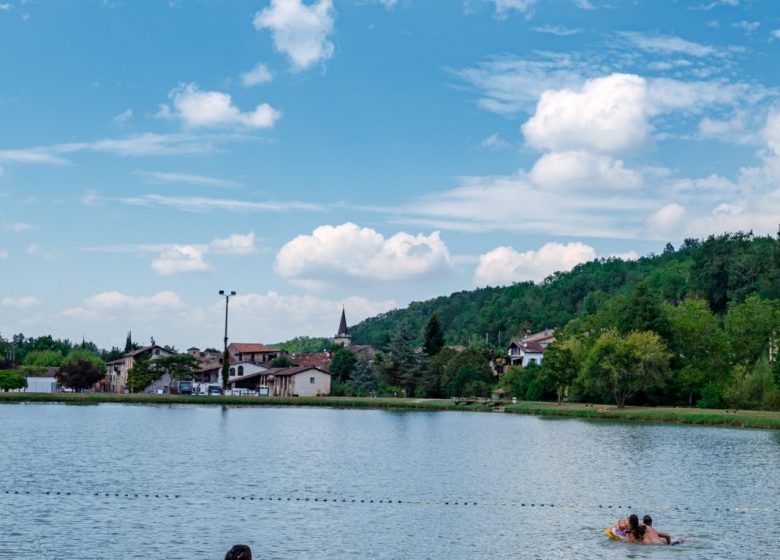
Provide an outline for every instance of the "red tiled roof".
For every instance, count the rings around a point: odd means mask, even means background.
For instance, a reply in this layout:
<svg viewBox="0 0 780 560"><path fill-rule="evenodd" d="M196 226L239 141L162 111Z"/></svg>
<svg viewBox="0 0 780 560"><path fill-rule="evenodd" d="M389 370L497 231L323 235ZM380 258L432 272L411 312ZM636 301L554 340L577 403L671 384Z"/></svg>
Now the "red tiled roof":
<svg viewBox="0 0 780 560"><path fill-rule="evenodd" d="M297 354L291 357L291 362L298 366L305 366L323 368L330 363L330 355L326 352L320 352L318 353L307 353Z"/></svg>
<svg viewBox="0 0 780 560"><path fill-rule="evenodd" d="M266 346L260 343L231 343L229 347L233 349L237 352L244 353L253 353L276 352L280 352L280 349Z"/></svg>

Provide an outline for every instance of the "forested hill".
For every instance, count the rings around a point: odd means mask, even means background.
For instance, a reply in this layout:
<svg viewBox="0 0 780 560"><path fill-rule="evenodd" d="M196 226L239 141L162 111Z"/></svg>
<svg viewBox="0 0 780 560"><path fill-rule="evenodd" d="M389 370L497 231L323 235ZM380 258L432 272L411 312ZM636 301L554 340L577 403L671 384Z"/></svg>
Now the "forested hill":
<svg viewBox="0 0 780 560"><path fill-rule="evenodd" d="M705 298L714 312L723 314L731 302L738 303L753 293L772 300L780 298L780 237L755 237L750 232L711 236L705 240L687 239L677 250L668 243L661 255L652 255L633 261L602 259L579 265L569 272L555 273L539 284L524 282L505 287L490 287L456 293L423 302L414 302L404 309L394 310L365 320L350 329L355 343L383 347L402 323L407 322L418 335L432 314L436 314L443 327L447 344L465 344L477 339L485 340L486 334L491 344L497 344L500 332L501 344L525 331L564 326L574 317L592 314L626 296L638 281L643 280L665 301L677 304L691 294Z"/></svg>

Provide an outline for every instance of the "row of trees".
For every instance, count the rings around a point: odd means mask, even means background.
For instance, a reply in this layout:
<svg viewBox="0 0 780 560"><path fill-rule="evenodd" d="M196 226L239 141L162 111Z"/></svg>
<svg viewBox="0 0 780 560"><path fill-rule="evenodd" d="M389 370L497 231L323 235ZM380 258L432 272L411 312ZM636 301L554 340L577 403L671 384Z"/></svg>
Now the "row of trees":
<svg viewBox="0 0 780 560"><path fill-rule="evenodd" d="M70 350L64 357L59 350L35 350L27 354L25 358L25 365L14 369L0 370L0 390L6 391L27 388L27 376L42 375L46 367L58 367L56 377L61 385L79 392L91 387L105 377L106 371L106 364L100 357L88 349L78 348Z"/></svg>

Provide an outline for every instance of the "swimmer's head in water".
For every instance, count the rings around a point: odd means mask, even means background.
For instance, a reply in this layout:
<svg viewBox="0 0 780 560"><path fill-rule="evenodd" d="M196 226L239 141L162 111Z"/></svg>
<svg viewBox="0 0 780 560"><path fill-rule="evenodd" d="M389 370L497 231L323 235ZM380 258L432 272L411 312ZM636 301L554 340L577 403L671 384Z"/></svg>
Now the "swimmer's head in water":
<svg viewBox="0 0 780 560"><path fill-rule="evenodd" d="M652 519L650 515L644 515L643 519L643 523L646 525L652 526Z"/></svg>
<svg viewBox="0 0 780 560"><path fill-rule="evenodd" d="M252 558L250 546L238 544L233 546L230 551L229 550L225 557L225 560L251 560Z"/></svg>

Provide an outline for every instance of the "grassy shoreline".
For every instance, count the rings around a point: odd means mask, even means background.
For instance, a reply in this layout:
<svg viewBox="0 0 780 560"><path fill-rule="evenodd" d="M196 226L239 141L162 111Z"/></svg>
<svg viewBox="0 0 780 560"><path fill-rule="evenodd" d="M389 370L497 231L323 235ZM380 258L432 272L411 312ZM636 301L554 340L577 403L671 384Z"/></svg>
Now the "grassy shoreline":
<svg viewBox="0 0 780 560"><path fill-rule="evenodd" d="M304 406L363 409L416 410L438 411L443 410L457 410L487 412L493 411L540 416L619 420L649 423L670 423L766 429L780 429L780 412L754 411L733 411L662 407L627 407L623 409L605 405L569 404L560 405L546 402L523 402L512 405L508 404L497 409L482 404L456 405L449 399L421 399L330 397L272 398L207 396L197 396L88 393L0 393L0 404L37 402L82 405L114 403L150 405L183 404L246 406Z"/></svg>

